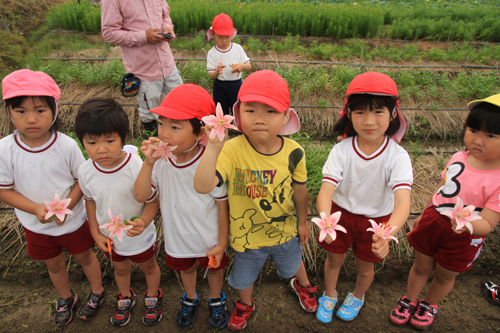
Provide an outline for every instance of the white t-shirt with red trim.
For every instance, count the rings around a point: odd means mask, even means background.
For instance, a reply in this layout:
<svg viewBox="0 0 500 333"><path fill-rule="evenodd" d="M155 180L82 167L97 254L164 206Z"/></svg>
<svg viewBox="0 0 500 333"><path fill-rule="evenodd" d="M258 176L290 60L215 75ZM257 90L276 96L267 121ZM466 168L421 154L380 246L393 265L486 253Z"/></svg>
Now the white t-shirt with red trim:
<svg viewBox="0 0 500 333"><path fill-rule="evenodd" d="M218 80L225 81L234 81L240 79L242 76L242 72L236 73L231 73L233 64L245 63L249 63L250 59L240 45L235 43L231 43L230 47L226 50L220 50L216 45L210 49L207 55L207 68L208 72L212 72L217 70L217 63L220 58L225 66L226 66L223 70L223 74L218 76Z"/></svg>
<svg viewBox="0 0 500 333"><path fill-rule="evenodd" d="M470 153L470 151L455 153L448 163L446 168L441 175L445 181L445 185L438 189L432 200L433 204L438 211L453 210L458 196L462 199L464 206L474 205L476 213L480 213L483 208L487 208L500 214L500 169L486 170L478 170L470 167L467 162L467 158Z"/></svg>
<svg viewBox="0 0 500 333"><path fill-rule="evenodd" d="M87 160L79 169L79 183L86 200L94 200L96 204L96 217L99 225L102 225L110 221L108 210L110 209L114 216L122 215L122 221L129 220L136 216L142 216L146 204L137 202L134 197L134 184L142 166L142 160L136 154L126 153L126 157L119 165L111 169L106 169L101 167L91 159ZM124 231L122 243L114 236L114 249L117 254L124 256L130 256L142 253L149 249L153 245L156 240L156 229L154 223L151 223L140 235L133 237L128 236ZM109 231L105 229L99 229L104 236L108 237Z"/></svg>
<svg viewBox="0 0 500 333"><path fill-rule="evenodd" d="M218 209L216 201L228 199L226 186L217 187L207 194L200 194L194 188L194 176L205 147L200 144L200 150L191 160L184 163L177 163L171 159L167 161L160 159L154 165L152 176L152 185L158 190L163 226L166 254L176 258L187 258L204 257L219 241L219 226Z"/></svg>
<svg viewBox="0 0 500 333"><path fill-rule="evenodd" d="M28 199L43 206L45 201L53 201L55 192L62 199L67 197L78 179L78 169L85 159L75 140L59 132L54 132L48 142L39 147L32 148L25 144L18 133L9 135L0 140L0 189L13 189ZM55 222L42 224L35 215L16 209L15 213L22 225L27 229L35 233L53 236L59 236L73 232L80 228L86 219L86 213L83 198L72 208L74 215L67 215L65 222L62 226L57 226Z"/></svg>
<svg viewBox="0 0 500 333"><path fill-rule="evenodd" d="M329 182L336 186L333 198L333 202L352 213L369 217L378 217L391 214L394 208L394 192L400 189L406 189L410 190L413 183L413 176L411 160L407 152L392 139L386 137L379 149L369 156L364 153L358 148L356 136L347 138L333 147L323 169L323 182Z"/></svg>

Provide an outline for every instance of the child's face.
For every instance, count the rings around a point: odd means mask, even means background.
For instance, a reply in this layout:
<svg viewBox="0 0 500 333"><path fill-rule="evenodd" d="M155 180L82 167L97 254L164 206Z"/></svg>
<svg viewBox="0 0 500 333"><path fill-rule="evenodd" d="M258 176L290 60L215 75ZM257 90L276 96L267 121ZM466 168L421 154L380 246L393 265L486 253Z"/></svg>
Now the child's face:
<svg viewBox="0 0 500 333"><path fill-rule="evenodd" d="M98 136L86 134L83 137L82 141L88 155L93 161L103 168L107 169L111 169L117 166L122 162L126 155L122 150L123 143L118 133L115 132Z"/></svg>
<svg viewBox="0 0 500 333"><path fill-rule="evenodd" d="M352 122L354 129L358 135L358 142L363 141L366 143L373 143L378 142L382 143L391 120L391 114L387 107L373 106L372 111L368 105L365 107L352 110L349 116Z"/></svg>
<svg viewBox="0 0 500 333"><path fill-rule="evenodd" d="M227 36L217 35L214 31L214 38L216 42L217 47L222 50L225 50L229 48L230 46L231 40L231 36Z"/></svg>
<svg viewBox="0 0 500 333"><path fill-rule="evenodd" d="M22 140L32 148L40 146L47 142L50 138L52 134L50 130L53 120L53 113L51 108L43 99L36 97L30 97L25 99L19 107L13 108L9 108L9 111L15 126L21 133Z"/></svg>
<svg viewBox="0 0 500 333"><path fill-rule="evenodd" d="M284 124L286 124L287 119L286 116L289 111L281 113L267 105L259 102L253 102L245 103L241 102L239 107L239 111L241 127L243 131L252 143L263 143L270 142L276 138Z"/></svg>
<svg viewBox="0 0 500 333"><path fill-rule="evenodd" d="M169 146L177 146L177 148L171 152L175 155L181 154L183 152L191 148L196 142L201 140L204 136L204 131L200 132L203 134L197 135L193 133L193 128L189 120L174 120L162 117L158 118L158 135L161 140Z"/></svg>
<svg viewBox="0 0 500 333"><path fill-rule="evenodd" d="M464 142L471 155L475 158L482 161L486 160L490 160L493 162L500 162L500 135L496 134L492 134L485 132L481 131L477 131L467 126L464 138Z"/></svg>

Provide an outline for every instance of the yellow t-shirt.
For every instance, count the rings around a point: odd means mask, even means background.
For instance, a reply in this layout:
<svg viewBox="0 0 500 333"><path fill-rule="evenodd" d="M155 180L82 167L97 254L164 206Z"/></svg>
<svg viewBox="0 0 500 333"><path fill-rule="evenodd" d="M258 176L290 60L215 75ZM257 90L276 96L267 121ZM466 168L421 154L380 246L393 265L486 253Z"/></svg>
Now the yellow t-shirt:
<svg viewBox="0 0 500 333"><path fill-rule="evenodd" d="M217 163L217 173L223 183L227 183L230 214L230 243L235 251L243 252L247 249L255 249L282 244L296 236L297 232L297 221L294 208L292 182L303 184L307 181L307 175L304 151L300 145L291 139L281 137L283 141L283 146L278 152L272 155L265 155L257 152L243 135L226 142L219 156Z"/></svg>

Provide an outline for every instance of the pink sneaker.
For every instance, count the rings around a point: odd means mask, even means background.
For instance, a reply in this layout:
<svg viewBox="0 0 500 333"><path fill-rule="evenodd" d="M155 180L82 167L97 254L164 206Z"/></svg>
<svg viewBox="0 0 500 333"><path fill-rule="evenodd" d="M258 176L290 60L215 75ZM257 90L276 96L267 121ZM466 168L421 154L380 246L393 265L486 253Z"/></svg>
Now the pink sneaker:
<svg viewBox="0 0 500 333"><path fill-rule="evenodd" d="M418 330L426 330L431 328L437 316L438 312L437 305L431 305L424 301L420 301L417 308L415 312L411 317L410 326Z"/></svg>
<svg viewBox="0 0 500 333"><path fill-rule="evenodd" d="M417 310L418 299L416 302L412 302L405 296L398 300L398 306L391 312L390 317L390 322L394 325L398 326L402 326L409 322L413 313Z"/></svg>

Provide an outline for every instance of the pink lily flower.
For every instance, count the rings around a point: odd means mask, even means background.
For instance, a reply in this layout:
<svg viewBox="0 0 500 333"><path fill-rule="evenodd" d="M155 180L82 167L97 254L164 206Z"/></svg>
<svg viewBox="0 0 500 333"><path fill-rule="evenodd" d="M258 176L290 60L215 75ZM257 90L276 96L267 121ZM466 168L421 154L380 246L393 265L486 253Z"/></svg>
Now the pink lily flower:
<svg viewBox="0 0 500 333"><path fill-rule="evenodd" d="M209 139L213 139L216 135L220 141L223 141L225 134L225 128L229 128L233 129L238 130L237 127L231 124L235 117L230 115L224 115L221 105L218 102L216 109L216 116L212 115L203 117L202 120L206 125L212 126L212 129L210 133Z"/></svg>
<svg viewBox="0 0 500 333"><path fill-rule="evenodd" d="M67 198L62 200L61 201L57 193L55 193L54 200L55 201L44 201L45 206L47 207L48 211L45 217L45 220L52 216L51 220L53 221L55 215L59 220L63 221L66 214L74 214L71 210L67 208L71 202L71 198Z"/></svg>
<svg viewBox="0 0 500 333"><path fill-rule="evenodd" d="M479 213L474 212L475 206L471 205L465 207L461 198L457 197L456 203L453 210L446 210L441 212L440 214L447 216L451 218L454 218L457 224L456 230L461 230L465 225L469 230L471 235L473 232L473 225L469 222L476 220L482 219L483 218L477 214Z"/></svg>
<svg viewBox="0 0 500 333"><path fill-rule="evenodd" d="M109 237L112 238L116 235L119 241L123 242L123 232L132 228L134 226L130 225L129 225L127 221L122 221L122 216L121 214L115 217L112 213L110 209L108 211L108 215L110 218L112 220L98 227L104 229L108 230L111 229L109 232Z"/></svg>
<svg viewBox="0 0 500 333"><path fill-rule="evenodd" d="M398 243L400 243L399 242L397 238L393 236L389 236L392 231L393 231L398 227L388 225L387 222L383 222L378 224L374 221L370 219L368 220L371 224L373 228L369 228L365 231L371 231L377 235L379 237L383 239L387 239L388 238L392 239Z"/></svg>
<svg viewBox="0 0 500 333"><path fill-rule="evenodd" d="M216 67L221 66L219 65L223 65L223 63L225 60L225 58L219 58L216 63Z"/></svg>
<svg viewBox="0 0 500 333"><path fill-rule="evenodd" d="M174 161L177 157L171 152L177 148L177 146L170 146L162 141L161 141L156 145L149 145L156 151L153 153L153 157L159 157L165 161L169 158L174 159Z"/></svg>
<svg viewBox="0 0 500 333"><path fill-rule="evenodd" d="M336 239L336 230L341 231L347 233L346 229L342 226L337 224L341 215L340 211L334 213L328 217L325 212L321 212L320 215L321 219L319 218L312 218L311 221L315 223L320 229L319 241L322 242L328 234L331 236L332 240Z"/></svg>

